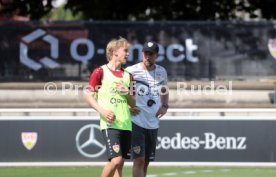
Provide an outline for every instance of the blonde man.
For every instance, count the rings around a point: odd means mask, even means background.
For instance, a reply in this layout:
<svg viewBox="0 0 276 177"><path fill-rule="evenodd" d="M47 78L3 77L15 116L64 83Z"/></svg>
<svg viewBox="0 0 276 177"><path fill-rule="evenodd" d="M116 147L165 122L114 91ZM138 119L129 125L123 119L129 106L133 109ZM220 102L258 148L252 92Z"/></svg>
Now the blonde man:
<svg viewBox="0 0 276 177"><path fill-rule="evenodd" d="M101 177L122 177L122 170L124 163L124 159L129 159L131 155L130 151L131 147L131 129L132 131L131 117L129 107L135 107L135 97L130 93L130 89L132 78L131 74L122 69L121 65L127 62L129 44L125 38L111 40L107 45L106 52L108 63L94 70L91 76L89 84L90 91L86 95L86 99L90 106L100 113L100 125L107 150L108 162L103 169Z"/></svg>

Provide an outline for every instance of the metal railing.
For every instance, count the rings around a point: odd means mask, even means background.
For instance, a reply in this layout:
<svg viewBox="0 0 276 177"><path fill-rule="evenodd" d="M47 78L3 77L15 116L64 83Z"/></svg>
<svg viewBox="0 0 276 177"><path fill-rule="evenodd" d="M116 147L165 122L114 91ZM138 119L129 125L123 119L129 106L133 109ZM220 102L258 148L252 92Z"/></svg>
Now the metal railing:
<svg viewBox="0 0 276 177"><path fill-rule="evenodd" d="M218 117L241 116L247 116L252 118L252 116L257 117L263 116L268 117L276 117L276 109L267 109L262 108L258 109L207 109L186 109L180 108L182 109L170 108L172 109L168 109L166 116L173 116L178 117L180 116L184 118L195 117L207 117L214 116ZM98 114L94 109L90 108L33 108L32 109L28 108L9 108L3 109L5 108L0 108L0 119L2 115L3 116L73 116L71 117L78 116L98 116Z"/></svg>

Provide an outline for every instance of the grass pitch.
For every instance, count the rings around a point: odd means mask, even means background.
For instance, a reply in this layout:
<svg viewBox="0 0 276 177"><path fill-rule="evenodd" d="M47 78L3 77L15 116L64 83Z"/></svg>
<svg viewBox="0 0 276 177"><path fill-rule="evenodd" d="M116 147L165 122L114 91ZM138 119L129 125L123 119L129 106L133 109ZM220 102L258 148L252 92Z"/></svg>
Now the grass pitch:
<svg viewBox="0 0 276 177"><path fill-rule="evenodd" d="M240 168L234 167L236 168L220 167L189 167L150 167L148 173L147 177L163 177L167 176L174 177L231 177L276 177L276 168ZM100 177L101 172L103 167L8 167L10 168L0 167L0 177ZM131 167L125 167L123 174L124 177L132 177L131 172Z"/></svg>

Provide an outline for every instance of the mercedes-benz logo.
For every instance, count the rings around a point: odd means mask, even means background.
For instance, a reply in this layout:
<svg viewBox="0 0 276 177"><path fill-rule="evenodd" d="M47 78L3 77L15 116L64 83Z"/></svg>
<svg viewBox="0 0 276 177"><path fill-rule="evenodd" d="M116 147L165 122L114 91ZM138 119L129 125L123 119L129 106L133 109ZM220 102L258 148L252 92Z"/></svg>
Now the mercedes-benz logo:
<svg viewBox="0 0 276 177"><path fill-rule="evenodd" d="M78 150L83 156L91 158L95 158L101 156L106 150L106 146L97 139L98 138L96 135L97 132L95 131L100 131L100 129L99 125L93 124L89 124L84 126L78 131L78 132L76 136L76 146ZM88 139L84 140L85 135L88 135ZM89 149L91 150L92 148L92 151L89 151Z"/></svg>

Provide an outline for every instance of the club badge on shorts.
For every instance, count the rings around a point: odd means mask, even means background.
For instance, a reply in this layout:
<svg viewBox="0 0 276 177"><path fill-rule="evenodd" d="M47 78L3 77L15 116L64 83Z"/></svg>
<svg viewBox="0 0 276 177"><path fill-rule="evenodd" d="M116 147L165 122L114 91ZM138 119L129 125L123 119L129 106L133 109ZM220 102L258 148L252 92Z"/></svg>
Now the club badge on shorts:
<svg viewBox="0 0 276 177"><path fill-rule="evenodd" d="M276 39L269 39L268 44L268 48L270 52L270 53L275 60L276 58Z"/></svg>
<svg viewBox="0 0 276 177"><path fill-rule="evenodd" d="M137 154L139 154L141 150L140 146L136 146L134 147L133 148L133 152Z"/></svg>
<svg viewBox="0 0 276 177"><path fill-rule="evenodd" d="M113 145L112 147L114 151L114 152L118 153L120 149L120 146L116 144L117 145Z"/></svg>
<svg viewBox="0 0 276 177"><path fill-rule="evenodd" d="M25 148L29 150L33 149L33 148L36 144L38 136L37 132L22 132L21 135L21 139L23 144Z"/></svg>

